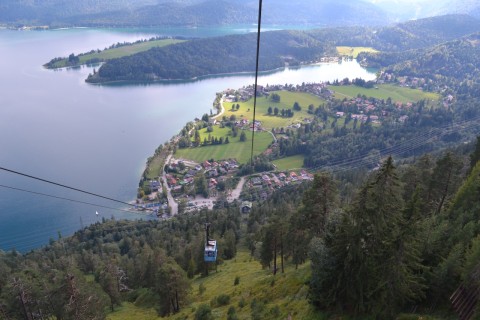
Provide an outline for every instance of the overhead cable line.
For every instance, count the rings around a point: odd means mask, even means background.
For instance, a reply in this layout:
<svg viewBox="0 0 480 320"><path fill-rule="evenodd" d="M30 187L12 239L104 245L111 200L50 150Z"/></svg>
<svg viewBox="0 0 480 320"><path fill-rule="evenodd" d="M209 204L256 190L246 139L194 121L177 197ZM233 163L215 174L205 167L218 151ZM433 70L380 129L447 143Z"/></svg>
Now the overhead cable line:
<svg viewBox="0 0 480 320"><path fill-rule="evenodd" d="M44 193L18 188L0 184L0 187L3 188L33 194L52 198L62 200L78 203L92 206L115 210L120 211L129 212L133 212L130 210L124 209L111 207L103 205L100 205L88 202L72 199L69 198L56 196Z"/></svg>
<svg viewBox="0 0 480 320"><path fill-rule="evenodd" d="M56 182L50 180L37 177L17 171L9 169L4 167L0 167L0 171L1 170L14 174L26 177L35 180L58 186L63 188L68 189L100 198L119 203L123 204L130 207L137 207L136 205L109 197L105 196L95 193L87 191ZM148 208L145 209L149 210Z"/></svg>
<svg viewBox="0 0 480 320"><path fill-rule="evenodd" d="M456 132L460 129L468 130L477 127L477 121L480 117L476 117L472 119L460 121L455 123L450 123L430 130L418 135L411 139L402 142L402 143L378 150L378 154L371 155L373 154L368 153L345 159L334 161L324 165L314 166L309 170L329 169L334 172L339 172L379 162L375 159L380 155L399 155L403 153L412 151L430 141L432 141L450 133Z"/></svg>
<svg viewBox="0 0 480 320"><path fill-rule="evenodd" d="M254 95L253 117L252 134L251 157L251 165L253 168L253 155L254 147L255 129L256 113L257 95L258 79L259 67L260 45L261 29L262 7L262 0L259 0L258 19L257 41L256 54L256 65L255 72Z"/></svg>

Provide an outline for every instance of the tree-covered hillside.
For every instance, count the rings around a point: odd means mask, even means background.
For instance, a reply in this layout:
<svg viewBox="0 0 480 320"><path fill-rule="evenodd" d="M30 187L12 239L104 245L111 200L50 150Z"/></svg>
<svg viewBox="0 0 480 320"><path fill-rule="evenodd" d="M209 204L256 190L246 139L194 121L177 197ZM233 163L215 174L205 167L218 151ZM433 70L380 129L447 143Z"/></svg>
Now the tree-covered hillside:
<svg viewBox="0 0 480 320"><path fill-rule="evenodd" d="M163 79L188 79L215 74L255 71L255 57L252 53L256 52L256 34L246 34L204 39L199 39L163 48L158 48L124 58L111 60L103 65L96 74L89 77L88 82L94 82L128 80L147 81ZM298 31L275 31L262 34L261 61L261 70L272 70L277 68L284 67L285 63L296 64L306 61L314 61L327 54L334 55L334 49L302 32Z"/></svg>
<svg viewBox="0 0 480 320"><path fill-rule="evenodd" d="M260 70L269 70L282 67L287 63L292 64L306 63L317 60L322 57L336 55L336 46L358 46L373 47L384 52L402 51L430 46L460 37L480 30L480 21L467 16L444 16L418 21L414 21L396 26L376 29L358 27L321 29L310 31L276 31L263 33L261 39ZM254 71L256 38L254 34L248 34L206 39L202 39L164 48L155 49L124 58L110 61L102 66L97 74L89 77L88 82L99 82L125 80L147 81L165 79L185 79L223 73Z"/></svg>
<svg viewBox="0 0 480 320"><path fill-rule="evenodd" d="M0 315L6 319L105 319L108 314L122 313L120 306L125 304L139 311L154 308L159 316L192 316L196 319L235 319L236 310L255 319L278 319L296 315L307 299L314 309L310 314L312 318L348 316L355 318L408 319L428 316L432 319L448 319L457 317L449 297L458 289L465 293L478 291L479 254L478 197L480 166L477 162L480 148L479 138L470 159L460 152L461 148L435 156L426 155L409 164L396 164L391 157L385 159L380 168L367 174L354 171L333 176L325 172L317 174L312 183L295 185L277 191L263 203L256 203L249 214L241 213L238 206L177 216L165 221L124 221L106 220L79 231L71 237L54 240L47 246L23 255L16 252L0 252ZM201 303L205 288L201 277L208 277L203 259L204 224L211 222L212 238L217 239L219 250L218 264L228 263L232 283L219 284L235 288ZM245 285L237 274L245 274L246 260L231 262L239 247L250 252L250 259L258 260L255 283L272 294L263 294L251 284ZM298 286L298 277L309 286L308 293ZM470 305L471 312L478 313L476 296ZM295 266L311 265L311 277L303 267L296 271ZM413 312L418 315L400 315Z"/></svg>

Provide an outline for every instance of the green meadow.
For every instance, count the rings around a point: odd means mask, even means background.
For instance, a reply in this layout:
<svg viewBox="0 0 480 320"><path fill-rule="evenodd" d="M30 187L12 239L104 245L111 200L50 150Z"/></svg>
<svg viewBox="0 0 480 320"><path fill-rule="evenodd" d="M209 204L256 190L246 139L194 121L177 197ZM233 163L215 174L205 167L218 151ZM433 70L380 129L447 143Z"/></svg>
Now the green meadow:
<svg viewBox="0 0 480 320"><path fill-rule="evenodd" d="M276 166L278 170L289 170L293 169L302 168L303 167L304 157L303 155L297 155L293 156L287 157L272 161L275 166Z"/></svg>
<svg viewBox="0 0 480 320"><path fill-rule="evenodd" d="M375 88L369 88L369 89L353 85L343 86L329 86L329 89L335 92L335 98L340 99L357 97L358 94L379 99L386 99L390 97L392 101L404 103L411 102L416 102L424 99L428 101L436 101L440 100L440 95L429 92L425 92L421 90L387 84L382 84Z"/></svg>
<svg viewBox="0 0 480 320"><path fill-rule="evenodd" d="M210 133L212 137L222 138L229 137L229 144L203 146L192 148L178 149L175 153L175 157L193 160L193 161L200 162L211 159L219 160L224 159L234 158L240 163L245 163L250 160L252 143L252 131L245 131L248 140L244 142L239 142L240 132L234 139L229 133L230 129L226 128L219 128L218 126L214 126L214 131ZM256 132L255 136L253 152L255 156L265 151L272 142L273 138L271 134L267 132ZM200 132L201 140L203 143L203 138L207 136L206 129L202 129Z"/></svg>
<svg viewBox="0 0 480 320"><path fill-rule="evenodd" d="M281 99L278 103L273 102L270 98L264 97L257 98L256 119L257 120L262 122L262 126L269 129L274 128L285 127L292 124L301 122L306 118L313 118L313 116L307 112L309 104L313 104L316 108L325 101L316 96L306 93L283 91L272 92L280 95ZM253 120L253 105L254 103L253 98L245 102L238 102L240 106L239 110L232 110L232 104L237 104L237 103L225 102L223 103L225 110L224 116L229 117L234 114L239 119L245 118L251 121ZM268 115L268 108L271 106L273 110L276 106L280 111L283 109L292 109L294 112L294 116L290 118L272 115ZM295 102L298 102L302 109L298 111L293 110L293 106Z"/></svg>
<svg viewBox="0 0 480 320"><path fill-rule="evenodd" d="M339 46L336 48L339 55L344 56L351 56L355 59L357 58L359 53L366 52L377 53L378 51L373 48L369 47L353 47L343 46Z"/></svg>
<svg viewBox="0 0 480 320"><path fill-rule="evenodd" d="M262 268L260 263L252 258L246 251L239 251L234 259L226 261L218 266L217 272L212 271L208 277L198 277L193 280L191 287L188 304L182 307L179 313L164 318L156 317L154 308L146 309L136 307L134 303L125 303L106 319L111 320L142 319L167 319L171 320L190 319L195 319L195 313L201 304L211 305L213 319L227 319L228 308L234 307L238 319L252 319L252 301L257 301L256 312L263 319L287 319L289 315L295 319L325 319L309 305L307 297L308 291L307 281L310 273L310 263L300 265L297 270L293 264L287 262L284 275L279 271L275 277L271 271ZM220 295L229 297L228 302L221 305L215 302ZM238 285L233 284L238 277ZM204 288L203 292L199 291L200 286Z"/></svg>
<svg viewBox="0 0 480 320"><path fill-rule="evenodd" d="M178 43L184 42L186 40L168 39L161 39L159 40L155 40L132 44L110 49L106 49L100 52L91 53L79 56L80 61L80 65L88 63L86 62L93 59L99 59L100 61L104 61L112 59L131 55L148 50L155 47L162 47ZM63 59L55 63L51 68L61 68L66 67L67 59Z"/></svg>

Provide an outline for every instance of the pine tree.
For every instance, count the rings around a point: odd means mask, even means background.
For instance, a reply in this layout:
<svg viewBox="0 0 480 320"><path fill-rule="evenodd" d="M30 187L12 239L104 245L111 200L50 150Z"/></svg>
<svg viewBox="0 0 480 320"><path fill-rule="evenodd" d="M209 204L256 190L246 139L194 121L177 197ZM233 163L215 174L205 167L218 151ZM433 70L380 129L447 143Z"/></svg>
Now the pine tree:
<svg viewBox="0 0 480 320"><path fill-rule="evenodd" d="M336 184L331 176L326 173L322 173L318 174L315 174L312 187L305 192L302 201L303 206L299 211L299 218L303 225L301 227L302 229L310 231L311 235L322 237L325 232L326 224L328 219L338 207L338 194Z"/></svg>
<svg viewBox="0 0 480 320"><path fill-rule="evenodd" d="M402 191L393 162L390 156L380 169L360 191L351 209L343 216L342 221L336 228L332 235L327 235L323 243L317 244L316 252L323 258L311 261L317 268L312 270L312 277L315 281L312 285L312 301L323 307L334 305L357 315L367 313L380 318L391 318L405 302L417 299L422 296L422 279L419 275L421 268L416 237L418 232L414 227L417 215L414 204L410 204L406 210L402 197Z"/></svg>

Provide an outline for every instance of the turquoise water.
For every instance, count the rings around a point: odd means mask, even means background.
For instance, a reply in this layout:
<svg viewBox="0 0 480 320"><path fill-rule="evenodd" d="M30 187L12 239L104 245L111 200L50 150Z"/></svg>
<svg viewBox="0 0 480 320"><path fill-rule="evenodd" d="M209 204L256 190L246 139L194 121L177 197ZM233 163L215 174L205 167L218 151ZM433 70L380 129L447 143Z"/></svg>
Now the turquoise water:
<svg viewBox="0 0 480 320"><path fill-rule="evenodd" d="M252 31L248 28L219 29L174 29L156 30L146 29L122 30L100 29L78 29L24 32L5 30L0 31L0 166L125 201L133 199L146 160L158 146L180 130L185 123L210 111L215 93L228 88L237 88L254 83L252 74L212 77L198 81L140 85L102 86L87 85L84 80L93 70L88 67L55 71L43 69L42 65L54 57L104 48L116 42L133 41L158 35L208 36ZM84 225L109 217L135 219L138 215L31 194L0 187L0 248L4 250L16 249L23 252L43 245L60 233L67 236ZM312 66L263 75L259 79L260 84L313 82L358 77L373 79L375 75L359 66L355 61L339 64ZM117 204L0 171L0 185L30 190L116 208Z"/></svg>

